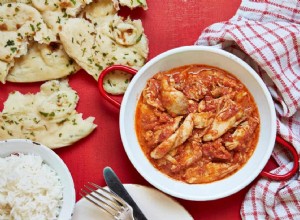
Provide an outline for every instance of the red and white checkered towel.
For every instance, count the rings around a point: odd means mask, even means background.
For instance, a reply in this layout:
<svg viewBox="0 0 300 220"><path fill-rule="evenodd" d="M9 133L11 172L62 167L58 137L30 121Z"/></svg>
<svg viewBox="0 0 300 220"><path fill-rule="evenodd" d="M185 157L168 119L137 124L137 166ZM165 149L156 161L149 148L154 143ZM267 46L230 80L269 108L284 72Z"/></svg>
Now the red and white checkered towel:
<svg viewBox="0 0 300 220"><path fill-rule="evenodd" d="M228 21L214 24L204 30L196 43L198 45L207 45L209 46L218 45L223 49L235 54L250 64L262 78L266 84L273 98L277 114L277 131L284 139L292 144L300 154L300 1L296 0L243 0L235 16ZM277 182L262 178L252 186L250 190L247 194L241 208L241 217L244 219L300 219L300 179L298 174L290 180ZM273 171L278 174L283 174L292 168L291 158L287 152L279 146L276 145L272 155L280 166L280 167Z"/></svg>

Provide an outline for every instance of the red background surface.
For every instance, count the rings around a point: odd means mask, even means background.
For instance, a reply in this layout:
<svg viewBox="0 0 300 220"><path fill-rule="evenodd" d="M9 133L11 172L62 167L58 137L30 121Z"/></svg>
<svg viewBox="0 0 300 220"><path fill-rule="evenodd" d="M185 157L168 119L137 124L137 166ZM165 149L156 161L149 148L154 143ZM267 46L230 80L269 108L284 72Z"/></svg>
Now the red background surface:
<svg viewBox="0 0 300 220"><path fill-rule="evenodd" d="M77 110L83 113L83 117L95 116L95 122L98 126L94 132L86 138L71 146L64 148L55 150L68 166L73 177L76 191L76 200L80 200L79 192L82 186L89 181L97 183L104 186L105 182L102 175L102 171L105 166L109 166L113 168L120 178L122 182L146 185L150 185L147 181L143 179L130 162L123 148L120 137L118 121L119 117L119 111L104 100L99 94L96 81L82 70L70 77L70 86L77 91L80 98ZM145 11L138 9L131 11L127 9L123 9L124 14L130 13L132 18L138 18L142 20L144 26L145 32L148 37L150 50L149 59L169 49L181 46L194 44L203 29L208 26L216 22L224 21L230 19L235 13L240 4L241 0L156 0L148 0L149 9ZM244 197L250 186L229 197L214 201L196 202L177 199L190 213L196 219L223 219L240 219L239 210ZM3 102L7 99L8 93L18 89L21 93L33 92L37 92L41 83L19 84L8 83L4 85L0 85L1 89L0 98L1 110L3 107Z"/></svg>

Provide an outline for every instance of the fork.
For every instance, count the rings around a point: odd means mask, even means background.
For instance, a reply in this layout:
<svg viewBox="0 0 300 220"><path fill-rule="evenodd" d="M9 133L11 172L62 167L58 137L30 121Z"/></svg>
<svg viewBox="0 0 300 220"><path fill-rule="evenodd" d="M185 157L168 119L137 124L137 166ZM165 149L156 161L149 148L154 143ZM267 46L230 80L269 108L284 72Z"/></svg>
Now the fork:
<svg viewBox="0 0 300 220"><path fill-rule="evenodd" d="M134 220L132 207L129 205L121 198L114 193L103 188L94 183L90 182L89 182L80 190L80 195L85 198L89 201L97 206L110 215L116 220Z"/></svg>

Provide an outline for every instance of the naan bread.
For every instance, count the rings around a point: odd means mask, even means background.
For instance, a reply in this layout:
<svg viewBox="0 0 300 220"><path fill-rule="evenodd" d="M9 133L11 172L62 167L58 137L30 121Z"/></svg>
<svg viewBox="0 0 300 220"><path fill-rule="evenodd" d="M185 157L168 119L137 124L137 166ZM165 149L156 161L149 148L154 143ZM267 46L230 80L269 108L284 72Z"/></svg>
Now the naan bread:
<svg viewBox="0 0 300 220"><path fill-rule="evenodd" d="M59 42L60 41L59 37L59 33L62 29L62 25L69 19L69 17L66 13L61 10L51 11L50 10L48 11L41 12L42 16L44 21L51 30L54 36L56 36L56 40Z"/></svg>
<svg viewBox="0 0 300 220"><path fill-rule="evenodd" d="M101 50L100 52L98 42L96 39L96 31L94 27L91 23L86 20L78 18L71 18L63 25L62 30L59 34L62 43L67 54L76 61L77 64L85 70L91 75L98 79L99 74L103 67L97 60L97 57L100 56Z"/></svg>
<svg viewBox="0 0 300 220"><path fill-rule="evenodd" d="M111 0L95 0L95 1L84 8L80 15L80 17L88 20L92 22L95 26L99 26L102 27L102 26L106 21L111 20L118 11L118 4L117 0L114 2Z"/></svg>
<svg viewBox="0 0 300 220"><path fill-rule="evenodd" d="M47 25L52 31L53 34L57 37L57 41L60 41L58 33L62 30L62 25L70 18L75 18L82 10L85 7L93 1L91 0L55 0L47 2L48 1L42 0L33 0L32 3L34 7L38 9L41 13L44 21Z"/></svg>
<svg viewBox="0 0 300 220"><path fill-rule="evenodd" d="M49 45L34 43L29 47L28 53L20 58L16 59L13 67L5 80L12 82L34 82L43 81L62 78L74 73L79 70L79 66L66 54L61 45L57 43L53 43Z"/></svg>
<svg viewBox="0 0 300 220"><path fill-rule="evenodd" d="M13 65L13 62L8 63L0 60L0 82L2 82L4 84L6 80L6 78L10 69Z"/></svg>
<svg viewBox="0 0 300 220"><path fill-rule="evenodd" d="M132 67L138 69L145 64L149 52L147 39L142 26L142 22L138 20L125 19L118 15L113 3L111 0L104 0L102 1L94 2L85 8L81 14L81 18L85 18L88 20L84 20L80 18L70 19L63 25L62 30L59 34L62 43L68 55L74 59L78 64L97 80L102 69L115 64L120 64ZM104 87L107 92L114 94L121 94L116 91L123 91L124 84L111 90L107 90L112 86L107 86L110 82L114 81L120 76L119 82L124 82L124 74L113 76L112 75L116 73L110 73L105 78L105 83ZM127 79L131 78L131 74L125 78ZM90 48L89 52L86 48Z"/></svg>
<svg viewBox="0 0 300 220"><path fill-rule="evenodd" d="M35 8L42 12L49 11L54 11L63 9L68 16L74 17L88 4L92 2L94 0L48 0L50 1L44 0L32 0L32 3Z"/></svg>
<svg viewBox="0 0 300 220"><path fill-rule="evenodd" d="M135 20L133 21L129 19L123 20L120 16L116 15L107 23L106 28L99 27L98 32L100 40L100 49L104 56L99 56L106 65L105 68L113 64L119 64L129 66L137 70L144 65L149 52L148 47L148 41L145 34L140 20ZM112 72L107 74L104 78L104 84L103 84L105 91L111 94L116 95L124 93L133 75L125 73L121 74L117 72Z"/></svg>
<svg viewBox="0 0 300 220"><path fill-rule="evenodd" d="M0 132L0 140L16 138L26 138L43 144L51 148L57 148L70 145L90 134L96 127L93 116L84 120L81 113L78 113L75 109L79 98L76 92L71 88L66 80L60 81L54 80L44 83L41 87L41 91L35 94L28 94L24 95L19 92L11 93L4 104L4 108L0 115L0 123L1 127Z"/></svg>
<svg viewBox="0 0 300 220"><path fill-rule="evenodd" d="M0 0L0 4L11 3L23 3L29 5L31 5L32 1L33 0Z"/></svg>
<svg viewBox="0 0 300 220"><path fill-rule="evenodd" d="M5 80L5 77L14 63L14 59L26 54L28 49L28 45L30 41L34 41L40 43L48 44L51 42L57 40L50 30L46 25L43 20L40 13L34 8L28 5L21 3L9 3L0 5L0 12L1 16L0 23L0 62L5 62L8 64L1 63L0 72L1 76L1 80L4 84Z"/></svg>
<svg viewBox="0 0 300 220"><path fill-rule="evenodd" d="M133 9L137 7L141 7L145 10L149 9L148 8L146 0L119 0L120 5L122 6L126 6L130 8L131 9Z"/></svg>
<svg viewBox="0 0 300 220"><path fill-rule="evenodd" d="M9 33L10 32L16 32L19 40L24 38L31 39L39 43L43 43L48 44L55 40L55 36L53 36L51 31L44 22L40 13L40 12L33 7L22 3L8 3L0 6L0 12L1 16L0 23L0 27L1 32ZM14 38L10 40L15 40Z"/></svg>
<svg viewBox="0 0 300 220"><path fill-rule="evenodd" d="M121 71L115 71L111 73L110 73L109 77L104 77L103 86L104 90L109 93L112 94L116 95L120 94L124 94L133 75L125 73Z"/></svg>

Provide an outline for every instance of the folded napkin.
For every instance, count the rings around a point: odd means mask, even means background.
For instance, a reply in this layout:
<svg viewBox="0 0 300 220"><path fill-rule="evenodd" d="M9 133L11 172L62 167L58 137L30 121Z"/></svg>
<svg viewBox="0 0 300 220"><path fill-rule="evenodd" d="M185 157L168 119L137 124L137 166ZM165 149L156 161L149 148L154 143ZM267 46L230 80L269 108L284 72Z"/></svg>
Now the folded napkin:
<svg viewBox="0 0 300 220"><path fill-rule="evenodd" d="M205 29L197 41L195 45L219 46L223 49L232 53L238 56L248 63L261 77L267 86L274 100L277 116L277 133L296 148L299 154L300 150L300 1L296 0L243 0L235 16L228 21L214 24ZM300 181L298 173L291 180L278 182L263 178L257 181L251 188L247 194L241 208L241 217L244 219L300 219ZM280 166L272 172L277 174L281 174L285 173L292 168L292 159L288 152L280 146L276 145L272 155Z"/></svg>

